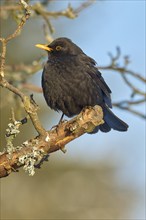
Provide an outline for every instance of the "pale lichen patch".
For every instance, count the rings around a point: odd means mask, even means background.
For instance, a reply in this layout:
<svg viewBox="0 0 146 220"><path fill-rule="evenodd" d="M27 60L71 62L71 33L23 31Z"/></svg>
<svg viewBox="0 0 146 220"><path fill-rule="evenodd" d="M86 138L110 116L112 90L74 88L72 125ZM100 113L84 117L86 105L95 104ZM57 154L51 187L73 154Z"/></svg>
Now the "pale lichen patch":
<svg viewBox="0 0 146 220"><path fill-rule="evenodd" d="M44 153L43 149L39 149L39 150L35 147L33 147L33 151L30 153L28 153L20 157L19 157L18 161L18 165L19 163L24 165L23 168L26 171L24 172L28 172L29 176L33 176L35 173L35 166L36 162L41 160L44 155Z"/></svg>
<svg viewBox="0 0 146 220"><path fill-rule="evenodd" d="M50 138L48 135L47 135L45 139L46 142L49 142Z"/></svg>

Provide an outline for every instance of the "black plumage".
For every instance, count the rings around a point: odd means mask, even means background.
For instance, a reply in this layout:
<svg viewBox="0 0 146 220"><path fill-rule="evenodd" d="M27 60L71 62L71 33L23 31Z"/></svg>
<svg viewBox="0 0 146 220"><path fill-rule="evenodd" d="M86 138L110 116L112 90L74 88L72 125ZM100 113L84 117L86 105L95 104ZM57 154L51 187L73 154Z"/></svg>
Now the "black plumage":
<svg viewBox="0 0 146 220"><path fill-rule="evenodd" d="M42 83L43 93L48 106L56 111L62 111L66 116L71 117L80 113L83 108L87 106L92 106L99 105L102 107L104 114L104 119L105 123L97 127L92 133L96 133L99 129L104 132L108 132L112 129L120 131L127 131L128 125L116 116L109 108L112 108L111 97L111 91L96 66L96 62L88 56L75 44L71 40L67 38L58 38L48 45L42 45L38 44L37 47L44 49L48 52L48 60L45 65L42 76Z"/></svg>

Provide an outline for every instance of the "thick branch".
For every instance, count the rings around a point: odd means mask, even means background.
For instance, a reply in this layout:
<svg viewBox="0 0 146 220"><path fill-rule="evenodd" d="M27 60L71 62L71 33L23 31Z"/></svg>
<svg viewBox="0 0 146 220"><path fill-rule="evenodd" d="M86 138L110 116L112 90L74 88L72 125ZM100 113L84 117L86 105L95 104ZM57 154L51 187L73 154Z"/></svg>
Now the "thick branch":
<svg viewBox="0 0 146 220"><path fill-rule="evenodd" d="M63 149L66 144L77 138L87 132L90 132L97 126L104 123L103 119L103 115L102 108L99 106L95 106L93 107L89 107L85 109L77 116L71 120L67 122L62 123L54 129L50 131L47 132L47 136L38 136L33 139L24 142L16 151L11 154L5 153L5 152L1 155L0 156L0 177L4 177L8 175L13 171L14 171L22 166L24 166L24 167L26 171L30 171L30 168L31 160L33 160L33 164L31 168L31 172L29 172L30 176L34 174L34 169L33 171L36 162L41 160L42 159L44 155L54 152L60 149ZM27 164L27 161L29 157L29 164Z"/></svg>

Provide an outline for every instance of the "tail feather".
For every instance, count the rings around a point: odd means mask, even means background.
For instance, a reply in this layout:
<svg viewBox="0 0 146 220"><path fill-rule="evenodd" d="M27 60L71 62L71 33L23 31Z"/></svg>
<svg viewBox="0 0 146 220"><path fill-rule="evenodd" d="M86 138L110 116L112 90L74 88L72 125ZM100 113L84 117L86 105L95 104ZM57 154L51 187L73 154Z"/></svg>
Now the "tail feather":
<svg viewBox="0 0 146 220"><path fill-rule="evenodd" d="M108 132L112 129L111 128L105 121L105 123L99 126L99 129L103 132Z"/></svg>
<svg viewBox="0 0 146 220"><path fill-rule="evenodd" d="M99 130L99 129L103 132L108 132L112 129L123 132L123 131L127 131L128 127L128 125L114 114L108 107L109 106L103 105L102 106L103 111L104 115L104 119L103 117L105 123L96 127L92 132L89 132L89 134L94 134L98 132Z"/></svg>
<svg viewBox="0 0 146 220"><path fill-rule="evenodd" d="M103 107L104 116L104 120L107 125L111 128L118 131L127 131L128 127L128 125L114 114L105 104ZM102 131L101 128L100 130Z"/></svg>

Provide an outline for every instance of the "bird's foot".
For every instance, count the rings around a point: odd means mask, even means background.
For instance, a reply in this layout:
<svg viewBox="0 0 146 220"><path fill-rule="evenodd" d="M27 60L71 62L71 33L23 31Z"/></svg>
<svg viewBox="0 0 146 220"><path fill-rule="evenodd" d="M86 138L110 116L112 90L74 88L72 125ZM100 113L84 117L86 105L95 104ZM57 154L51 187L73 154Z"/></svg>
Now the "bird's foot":
<svg viewBox="0 0 146 220"><path fill-rule="evenodd" d="M55 125L50 129L52 130L56 129L57 135L58 133L59 127L63 124L67 122L67 120L63 120L61 121L56 125Z"/></svg>
<svg viewBox="0 0 146 220"><path fill-rule="evenodd" d="M37 108L38 108L38 106L36 102L33 97L33 94L31 94L30 97L30 99L33 105Z"/></svg>
<svg viewBox="0 0 146 220"><path fill-rule="evenodd" d="M45 154L47 155L42 156L44 157L39 161L40 162L36 164L35 167L36 168L40 169L42 164L44 163L42 162L48 161L49 155L50 154Z"/></svg>
<svg viewBox="0 0 146 220"><path fill-rule="evenodd" d="M64 145L62 148L59 149L64 153L68 152L67 151L67 150Z"/></svg>

